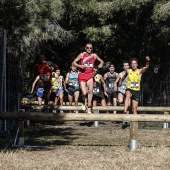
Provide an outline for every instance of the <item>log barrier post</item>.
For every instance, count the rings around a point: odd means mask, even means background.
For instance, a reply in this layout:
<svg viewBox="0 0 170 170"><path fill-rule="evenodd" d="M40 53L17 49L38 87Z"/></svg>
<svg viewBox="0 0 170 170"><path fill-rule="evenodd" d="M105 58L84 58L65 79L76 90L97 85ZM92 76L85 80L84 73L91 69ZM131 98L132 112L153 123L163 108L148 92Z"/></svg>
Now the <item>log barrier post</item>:
<svg viewBox="0 0 170 170"><path fill-rule="evenodd" d="M21 119L19 121L19 134L18 145L19 147L23 147L24 145L24 121L25 120Z"/></svg>
<svg viewBox="0 0 170 170"><path fill-rule="evenodd" d="M99 121L94 121L94 127L98 127L99 125ZM94 110L94 113L99 113L99 110Z"/></svg>
<svg viewBox="0 0 170 170"><path fill-rule="evenodd" d="M129 149L132 150L136 150L137 148L138 143L137 139L138 133L138 122L130 121L130 140Z"/></svg>
<svg viewBox="0 0 170 170"><path fill-rule="evenodd" d="M164 130L165 129L169 128L169 126L168 122L164 122L163 125ZM164 112L164 115L169 115L169 112Z"/></svg>

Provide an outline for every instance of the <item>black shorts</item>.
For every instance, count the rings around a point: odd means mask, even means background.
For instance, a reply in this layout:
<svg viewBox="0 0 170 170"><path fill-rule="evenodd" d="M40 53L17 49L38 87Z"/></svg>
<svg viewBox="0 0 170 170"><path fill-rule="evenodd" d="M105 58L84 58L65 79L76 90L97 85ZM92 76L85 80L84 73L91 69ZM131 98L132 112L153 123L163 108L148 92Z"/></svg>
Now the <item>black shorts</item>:
<svg viewBox="0 0 170 170"><path fill-rule="evenodd" d="M74 96L74 93L78 91L80 91L80 89L78 88L72 87L68 87L68 95L73 96Z"/></svg>
<svg viewBox="0 0 170 170"><path fill-rule="evenodd" d="M125 90L130 92L132 96L132 100L138 101L139 103L140 95L140 91L136 91L131 89L127 89Z"/></svg>
<svg viewBox="0 0 170 170"><path fill-rule="evenodd" d="M113 98L117 98L117 92L115 91L111 92L107 92L108 96L107 98L107 102L113 102Z"/></svg>
<svg viewBox="0 0 170 170"><path fill-rule="evenodd" d="M47 81L43 81L44 85L44 89L45 91L49 91L51 88L51 82Z"/></svg>
<svg viewBox="0 0 170 170"><path fill-rule="evenodd" d="M51 92L50 96L49 101L53 101L54 102L55 101L56 93L55 92Z"/></svg>
<svg viewBox="0 0 170 170"><path fill-rule="evenodd" d="M104 100L105 100L105 98L104 94L100 92L99 94L93 94L92 102L93 101L101 102L99 101Z"/></svg>

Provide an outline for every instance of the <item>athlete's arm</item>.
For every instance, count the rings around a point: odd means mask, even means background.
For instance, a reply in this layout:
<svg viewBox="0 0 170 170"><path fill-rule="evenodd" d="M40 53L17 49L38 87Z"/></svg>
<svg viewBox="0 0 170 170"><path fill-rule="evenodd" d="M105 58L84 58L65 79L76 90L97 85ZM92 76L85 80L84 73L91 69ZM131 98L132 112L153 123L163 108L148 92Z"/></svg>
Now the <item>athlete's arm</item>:
<svg viewBox="0 0 170 170"><path fill-rule="evenodd" d="M66 91L68 91L66 87L68 86L66 85L70 82L68 82L69 77L69 73L67 73L64 83L64 87Z"/></svg>
<svg viewBox="0 0 170 170"><path fill-rule="evenodd" d="M114 90L117 91L117 84L118 82L121 78L121 74L120 73L115 77L117 77L115 82L114 83Z"/></svg>
<svg viewBox="0 0 170 170"><path fill-rule="evenodd" d="M104 81L106 81L107 77L107 73L105 73L104 76Z"/></svg>
<svg viewBox="0 0 170 170"><path fill-rule="evenodd" d="M80 61L83 55L81 52L77 57L72 63L73 66L83 69L87 68L85 67L87 66L83 65L78 64L78 61Z"/></svg>
<svg viewBox="0 0 170 170"><path fill-rule="evenodd" d="M96 59L101 63L98 65L98 68L102 68L104 63L104 62L96 53L95 55Z"/></svg>
<svg viewBox="0 0 170 170"><path fill-rule="evenodd" d="M146 56L146 66L141 69L140 70L140 74L142 74L146 72L149 67L150 63L150 57L148 56Z"/></svg>
<svg viewBox="0 0 170 170"><path fill-rule="evenodd" d="M38 75L35 79L32 85L31 93L33 93L34 88L37 81L39 80L40 76Z"/></svg>
<svg viewBox="0 0 170 170"><path fill-rule="evenodd" d="M119 85L121 86L122 83L127 76L128 76L129 70L126 70L125 74L124 75L120 80Z"/></svg>
<svg viewBox="0 0 170 170"><path fill-rule="evenodd" d="M100 79L102 83L104 91L104 93L107 97L108 96L106 86L105 82L102 76L103 75L100 75Z"/></svg>

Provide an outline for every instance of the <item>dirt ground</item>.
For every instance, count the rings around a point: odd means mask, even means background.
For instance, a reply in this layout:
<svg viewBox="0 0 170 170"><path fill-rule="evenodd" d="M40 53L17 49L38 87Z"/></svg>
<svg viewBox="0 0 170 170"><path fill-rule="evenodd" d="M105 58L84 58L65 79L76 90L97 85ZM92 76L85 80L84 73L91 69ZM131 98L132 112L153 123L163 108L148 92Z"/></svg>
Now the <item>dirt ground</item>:
<svg viewBox="0 0 170 170"><path fill-rule="evenodd" d="M170 169L170 129L162 129L162 123L139 123L138 140L138 149L135 151L130 151L128 147L129 141L129 127L125 129L121 129L121 123L117 122L100 122L99 127L94 127L92 122L61 122L63 123L55 122L32 122L30 127L26 127L25 138L25 142L26 148L22 148L2 149L0 155L0 169L7 170L22 170L24 169L33 170L41 169L50 170L101 170L120 169L129 170L141 170L145 169L152 170L163 169L167 170Z"/></svg>

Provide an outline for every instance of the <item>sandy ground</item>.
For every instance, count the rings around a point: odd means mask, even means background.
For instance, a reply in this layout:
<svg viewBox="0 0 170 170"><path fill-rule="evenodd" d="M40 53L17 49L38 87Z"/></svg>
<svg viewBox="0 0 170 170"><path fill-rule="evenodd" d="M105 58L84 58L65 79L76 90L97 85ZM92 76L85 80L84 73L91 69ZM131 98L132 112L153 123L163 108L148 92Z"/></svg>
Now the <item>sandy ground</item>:
<svg viewBox="0 0 170 170"><path fill-rule="evenodd" d="M129 127L123 130L120 123L106 122L99 124L99 127L94 127L92 122L65 122L61 123L53 122L51 123L43 122L34 123L28 128L26 128L25 139L25 144L33 146L48 146L44 149L36 148L20 148L9 150L1 150L0 157L0 169L6 170L18 169L16 170L25 169L31 170L42 169L49 170L53 169L60 170L97 170L124 169L142 170L163 169L167 170L170 169L170 130L161 128L162 124L139 124L138 141L139 143L137 151L130 151L128 147L129 141Z"/></svg>

